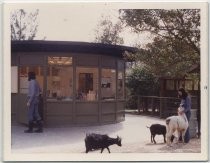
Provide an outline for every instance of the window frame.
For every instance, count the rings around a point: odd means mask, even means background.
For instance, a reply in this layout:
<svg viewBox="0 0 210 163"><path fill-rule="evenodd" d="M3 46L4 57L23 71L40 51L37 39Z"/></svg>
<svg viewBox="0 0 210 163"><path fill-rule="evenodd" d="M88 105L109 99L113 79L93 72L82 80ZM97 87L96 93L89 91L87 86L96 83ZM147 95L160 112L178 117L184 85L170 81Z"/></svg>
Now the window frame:
<svg viewBox="0 0 210 163"><path fill-rule="evenodd" d="M74 74L73 62L73 56L59 55L51 55L49 56L48 54L46 61L47 59L47 63L46 70L47 71L46 78L46 101L49 102L73 102L74 100L74 76L73 78ZM58 98L49 98L47 94L48 90L48 76L52 76L53 77L52 69L53 67L58 68L62 68L60 67L64 68L63 67L72 69L71 72L72 72L71 75L72 82L71 85L72 85L70 89L71 89L72 93L72 96L68 96L70 97L70 100L65 100L61 98L57 97ZM48 58L51 57L67 57L71 58L72 62L72 64L71 65L67 65L53 64L49 64L48 62Z"/></svg>
<svg viewBox="0 0 210 163"><path fill-rule="evenodd" d="M99 88L100 76L99 71L100 71L99 67L93 66L85 66L77 65L75 68L75 92L76 96L75 98L76 102L98 102L99 100ZM87 68L92 69L96 69L97 73L96 72L97 76L97 80L96 83L98 83L97 90L94 92L96 92L95 95L95 100L79 99L77 98L78 94L78 90L76 89L79 89L79 72L77 76L77 70L80 68L82 68L87 69L85 68L89 69ZM94 84L94 72L93 74L93 86ZM81 72L84 74L85 74L85 72ZM94 90L94 85L93 87L93 92ZM78 77L78 81L77 79Z"/></svg>
<svg viewBox="0 0 210 163"><path fill-rule="evenodd" d="M37 76L41 76L43 77L42 81L38 81L38 82L40 86L42 94L44 90L44 82L45 78L43 74L40 72L44 70L44 66L40 65L19 65L18 68L18 92L16 93L22 94L26 94L27 96L27 93L25 93L22 92L21 89L25 89L26 91L27 92L28 88L28 87L21 88L21 78L20 73L21 75L21 69L24 68L26 69L25 72L26 73L25 76L26 79L24 79L28 81L28 72L30 72L30 68L34 68L34 67L38 68L38 73L35 72L36 76L36 80L37 78Z"/></svg>
<svg viewBox="0 0 210 163"><path fill-rule="evenodd" d="M102 101L116 101L117 99L117 83L118 85L117 80L117 71L119 71L115 68L111 67L102 67L101 70L101 79L100 86L101 92L100 90L101 94L100 99ZM102 80L103 72L104 68L106 70L114 70L115 72L115 79L114 77L115 81L112 83L115 83L114 95L114 99L103 99L102 94ZM108 78L112 78L110 77L105 77Z"/></svg>
<svg viewBox="0 0 210 163"><path fill-rule="evenodd" d="M125 69L126 65L124 60L120 59L118 59L117 62L117 75L116 80L117 84L116 91L116 100L125 100ZM123 90L122 95L121 97L119 94L119 74L122 73L122 92Z"/></svg>

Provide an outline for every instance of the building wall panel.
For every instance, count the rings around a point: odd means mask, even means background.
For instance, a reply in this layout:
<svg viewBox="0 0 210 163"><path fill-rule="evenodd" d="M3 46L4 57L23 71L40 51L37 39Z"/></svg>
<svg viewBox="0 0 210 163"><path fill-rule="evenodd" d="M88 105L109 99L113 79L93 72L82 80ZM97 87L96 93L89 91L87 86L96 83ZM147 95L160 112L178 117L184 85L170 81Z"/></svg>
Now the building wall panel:
<svg viewBox="0 0 210 163"><path fill-rule="evenodd" d="M51 102L53 103L47 103L47 115L59 115L57 116L62 115L71 115L72 113L73 107L73 103L65 103L59 102L61 103L55 102Z"/></svg>

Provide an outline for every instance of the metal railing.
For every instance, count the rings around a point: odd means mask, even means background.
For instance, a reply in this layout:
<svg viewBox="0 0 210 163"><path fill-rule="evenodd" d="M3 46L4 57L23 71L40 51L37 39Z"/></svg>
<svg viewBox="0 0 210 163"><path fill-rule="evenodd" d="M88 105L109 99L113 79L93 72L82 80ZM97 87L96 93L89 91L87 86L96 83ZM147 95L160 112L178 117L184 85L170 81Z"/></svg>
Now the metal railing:
<svg viewBox="0 0 210 163"><path fill-rule="evenodd" d="M178 98L172 97L168 97L150 96L138 96L137 101L137 107L139 114L143 114L142 113L155 116L159 116L160 118L164 118L172 115L176 115L177 113L177 108L178 108L180 104L180 99ZM192 103L192 109L197 109L197 97L193 96L195 97L191 97Z"/></svg>

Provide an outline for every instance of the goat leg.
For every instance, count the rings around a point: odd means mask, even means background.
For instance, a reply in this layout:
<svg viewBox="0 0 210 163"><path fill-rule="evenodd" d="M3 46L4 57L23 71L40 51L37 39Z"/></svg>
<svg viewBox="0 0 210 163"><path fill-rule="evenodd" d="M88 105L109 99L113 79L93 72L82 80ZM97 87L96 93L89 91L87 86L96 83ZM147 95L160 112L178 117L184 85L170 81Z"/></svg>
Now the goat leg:
<svg viewBox="0 0 210 163"><path fill-rule="evenodd" d="M168 146L171 146L171 140L170 142L172 134L171 133L169 130L166 135L166 142Z"/></svg>
<svg viewBox="0 0 210 163"><path fill-rule="evenodd" d="M163 135L164 139L164 143L166 143L166 138L165 134Z"/></svg>
<svg viewBox="0 0 210 163"><path fill-rule="evenodd" d="M155 136L156 135L153 135L153 140L156 145Z"/></svg>
<svg viewBox="0 0 210 163"><path fill-rule="evenodd" d="M103 152L104 148L101 148L101 154Z"/></svg>
<svg viewBox="0 0 210 163"><path fill-rule="evenodd" d="M181 134L182 138L182 142L184 145L185 141L185 136L186 132L182 132L182 136Z"/></svg>
<svg viewBox="0 0 210 163"><path fill-rule="evenodd" d="M108 146L107 149L110 154L110 150Z"/></svg>
<svg viewBox="0 0 210 163"><path fill-rule="evenodd" d="M182 137L182 132L180 131L178 131L178 141L176 142L182 142L182 139L181 141Z"/></svg>

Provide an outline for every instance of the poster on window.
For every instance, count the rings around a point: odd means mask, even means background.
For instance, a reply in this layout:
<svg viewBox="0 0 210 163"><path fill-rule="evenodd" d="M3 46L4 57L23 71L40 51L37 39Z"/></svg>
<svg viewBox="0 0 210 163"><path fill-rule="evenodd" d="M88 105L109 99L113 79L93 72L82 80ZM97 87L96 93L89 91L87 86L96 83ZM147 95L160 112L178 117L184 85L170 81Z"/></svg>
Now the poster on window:
<svg viewBox="0 0 210 163"><path fill-rule="evenodd" d="M28 90L28 77L20 77L20 93L27 94Z"/></svg>
<svg viewBox="0 0 210 163"><path fill-rule="evenodd" d="M101 83L101 88L110 88L111 86L111 78L102 78Z"/></svg>

